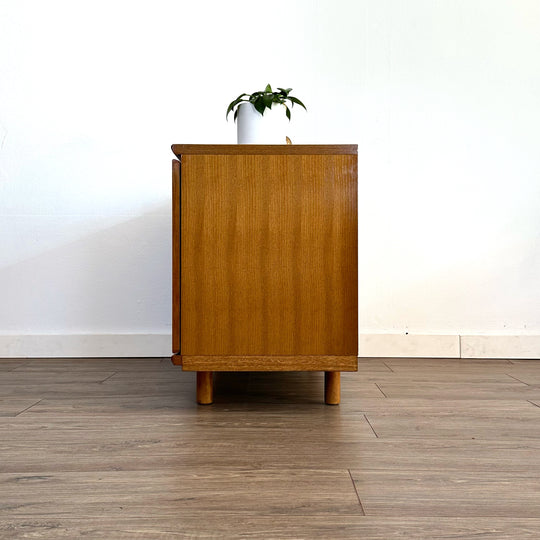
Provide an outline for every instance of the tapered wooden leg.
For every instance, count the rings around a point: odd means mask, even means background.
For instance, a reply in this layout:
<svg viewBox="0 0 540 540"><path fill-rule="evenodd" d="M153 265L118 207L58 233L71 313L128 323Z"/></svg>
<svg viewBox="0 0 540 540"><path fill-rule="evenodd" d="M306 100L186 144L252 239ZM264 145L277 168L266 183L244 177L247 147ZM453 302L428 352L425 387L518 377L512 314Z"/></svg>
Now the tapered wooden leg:
<svg viewBox="0 0 540 540"><path fill-rule="evenodd" d="M197 371L197 403L202 404L211 404L213 401L213 371Z"/></svg>
<svg viewBox="0 0 540 540"><path fill-rule="evenodd" d="M338 405L340 402L340 372L325 372L325 403L329 405Z"/></svg>

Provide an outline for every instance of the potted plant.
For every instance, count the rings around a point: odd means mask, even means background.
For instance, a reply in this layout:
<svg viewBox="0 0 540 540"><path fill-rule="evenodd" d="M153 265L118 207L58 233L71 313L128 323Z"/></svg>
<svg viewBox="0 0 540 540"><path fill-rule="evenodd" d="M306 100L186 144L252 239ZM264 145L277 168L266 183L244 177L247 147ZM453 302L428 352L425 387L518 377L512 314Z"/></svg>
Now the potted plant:
<svg viewBox="0 0 540 540"><path fill-rule="evenodd" d="M289 139L286 135L286 128L283 122L283 117L279 112L284 112L286 117L290 122L291 116L291 109L296 103L307 110L304 104L297 98L289 94L292 89L277 88L277 91L273 91L269 83L264 90L249 94L243 93L230 103L227 109L226 118L234 110L234 119L237 123L237 132L238 144L284 144Z"/></svg>

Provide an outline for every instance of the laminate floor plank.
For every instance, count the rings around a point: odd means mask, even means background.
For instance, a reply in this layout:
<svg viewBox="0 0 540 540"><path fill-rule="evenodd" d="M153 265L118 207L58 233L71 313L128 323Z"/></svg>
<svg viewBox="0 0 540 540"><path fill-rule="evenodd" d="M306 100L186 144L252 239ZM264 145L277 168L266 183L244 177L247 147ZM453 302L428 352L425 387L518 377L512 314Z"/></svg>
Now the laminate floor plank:
<svg viewBox="0 0 540 540"><path fill-rule="evenodd" d="M34 382L25 372L15 371L3 372L0 378L0 393L6 390L3 387L8 386L18 388L31 384L43 386L49 384L57 385L70 383L75 384L102 383L116 373L113 371L90 371L76 372L66 370L57 372L41 372L36 376Z"/></svg>
<svg viewBox="0 0 540 540"><path fill-rule="evenodd" d="M260 414L281 416L286 415L303 415L314 422L350 414L355 415L366 407L351 407L347 409L337 408L338 414L336 408L325 406L321 401L319 392L319 402L315 404L310 402L287 403L266 401L255 402L256 394L246 395L250 400L240 401L244 394L236 394L231 402L225 401L225 395L222 402L203 407L198 406L194 401L195 392L192 387L181 393L160 395L112 395L66 399L61 397L43 398L38 405L27 412L25 416L46 414L107 416L112 414L130 416L138 413L144 415L177 413L181 415L202 417L206 414L212 418L230 413ZM366 402L372 404L365 409L377 410L384 409L382 405L378 408L373 404L377 401L385 401L381 393L380 398L366 398ZM523 410L535 406L528 402L512 401L508 403ZM432 404L431 400L424 400Z"/></svg>
<svg viewBox="0 0 540 540"><path fill-rule="evenodd" d="M524 384L514 378L510 372L501 371L492 373L483 373L479 370L458 372L430 370L432 371L421 370L413 372L397 372L363 373L363 380L382 384L391 383L401 384L449 383L490 383L513 384Z"/></svg>
<svg viewBox="0 0 540 540"><path fill-rule="evenodd" d="M82 518L108 516L136 517L150 513L154 516L176 516L187 511L213 512L218 511L241 514L252 511L254 504L270 513L294 515L325 514L363 514L347 470L274 469L270 470L247 468L216 470L179 467L174 470L76 472L62 472L37 474L0 474L0 490L5 501L0 507L0 518L17 516L24 517L50 515L57 517L78 516Z"/></svg>
<svg viewBox="0 0 540 540"><path fill-rule="evenodd" d="M26 384L0 384L0 397L21 397L36 396L43 398L70 399L74 396L81 397L100 397L130 396L134 397L149 396L172 396L176 395L193 396L194 387L191 379L182 378L174 380L141 380L131 382L127 381L118 383L106 381L102 382L72 383L68 382L43 384L31 380ZM258 387L256 383L250 384L249 388L239 389L237 393L223 393L220 384L215 387L214 399L216 403L246 403L251 401L258 403L276 403L291 404L300 403L318 405L322 405L324 389L322 381L318 384L300 385L292 386L288 380L284 378L281 386L272 391L270 385L264 388ZM372 397L384 397L375 383L361 383L355 387L357 396Z"/></svg>
<svg viewBox="0 0 540 540"><path fill-rule="evenodd" d="M526 399L501 400L493 399L445 399L435 400L431 398L388 398L384 399L370 398L354 399L354 393L347 389L346 395L347 399L344 399L340 407L342 415L355 415L359 413L376 413L382 415L439 415L443 416L456 414L471 416L497 416L511 412L520 412L529 413L535 405ZM39 408L46 407L46 399L39 404ZM37 407L32 409L32 412L37 411Z"/></svg>
<svg viewBox="0 0 540 540"><path fill-rule="evenodd" d="M389 359L384 363L391 368L396 380L409 377L411 380L441 382L459 380L474 382L505 382L505 378L521 379L524 383L536 385L540 384L540 362L532 360L522 362L501 360L479 360L475 361L469 360L454 360L442 361L437 364L432 360L415 360L411 362L405 359L398 359L393 362ZM370 380L379 377L384 374L370 372ZM382 377L381 381L391 381L391 377Z"/></svg>
<svg viewBox="0 0 540 540"><path fill-rule="evenodd" d="M354 442L377 438L368 423L363 417L340 428L321 433L310 423L304 426L300 420L283 427L287 423L282 420L260 420L246 421L240 418L223 421L204 422L204 427L173 418L169 420L153 416L131 421L128 428L123 420L111 421L110 425L105 427L90 417L75 420L69 419L59 419L54 422L46 421L7 422L5 417L0 417L0 437L8 437L15 442L21 439L35 443L42 441L48 444L60 444L63 439L68 445L75 441L86 441L98 438L111 441L138 440L142 439L184 441L188 438L213 439L203 431L219 430L221 437L241 437L247 441L259 438L269 439L278 444L290 445L294 440L301 440L309 453L309 444L316 441L324 441L330 443Z"/></svg>
<svg viewBox="0 0 540 540"><path fill-rule="evenodd" d="M379 358L376 360L382 362L394 371L398 371L432 369L444 371L449 370L454 372L458 371L478 369L483 371L488 370L491 372L495 370L504 370L513 365L513 361L506 359L483 359L435 358Z"/></svg>
<svg viewBox="0 0 540 540"><path fill-rule="evenodd" d="M536 407L537 411L510 413L490 413L483 416L481 412L476 415L463 415L459 413L441 413L436 415L416 414L403 415L398 413L391 415L368 414L367 419L378 437L384 438L391 437L399 437L481 439L493 440L498 439L525 439L529 438L540 439L540 408Z"/></svg>
<svg viewBox="0 0 540 540"><path fill-rule="evenodd" d="M382 383L378 385L383 393L390 398L410 398L415 397L439 399L489 399L493 400L499 398L505 400L515 399L522 400L529 400L540 399L540 387L534 387L516 382L502 383L464 383L460 382L450 383Z"/></svg>
<svg viewBox="0 0 540 540"><path fill-rule="evenodd" d="M179 467L190 467L215 469L241 466L246 464L265 469L339 468L343 469L447 471L473 470L490 472L496 471L524 474L530 472L539 473L540 441L533 439L502 441L446 439L367 439L356 442L341 442L327 438L321 441L306 433L292 441L290 436L263 437L255 431L240 433L220 433L220 440L201 431L182 434L178 433L160 434L144 432L136 435L86 432L76 433L71 438L62 433L40 440L0 442L0 473L46 473L64 471L152 470L156 468L175 470Z"/></svg>
<svg viewBox="0 0 540 540"><path fill-rule="evenodd" d="M77 383L73 382L42 384L36 382L0 385L0 397L19 397L38 396L42 398L47 397L53 397L65 399L70 399L74 396L83 397L95 396L99 397L112 396L135 396L176 394L189 391L191 386L186 381L172 382L157 382L149 381L130 384L107 385L100 382Z"/></svg>
<svg viewBox="0 0 540 540"><path fill-rule="evenodd" d="M459 400L407 399L377 397L356 399L353 392L341 393L345 396L339 408L328 407L321 403L299 403L257 402L255 393L251 395L251 400L241 401L242 394L235 395L235 401L216 403L209 407L201 408L194 401L194 389L192 388L177 394L138 396L105 396L67 399L55 398L44 398L36 405L24 413L24 417L44 414L55 415L74 415L113 416L138 414L143 415L178 413L180 416L189 415L203 416L205 409L212 410L212 416L233 413L251 413L280 416L293 414L303 415L313 422L328 421L337 417L340 421L350 416L357 418L359 414L375 413L381 415L415 415L444 416L456 414L470 416L498 416L513 412L529 413L537 407L531 400L475 400L467 399ZM30 400L23 399L24 404ZM4 398L10 400L19 398Z"/></svg>
<svg viewBox="0 0 540 540"><path fill-rule="evenodd" d="M524 474L465 470L461 471L429 471L407 470L392 471L352 470L351 474L354 481L366 515L375 516L418 516L449 517L453 516L468 517L503 517L538 518L540 490L540 473L532 471Z"/></svg>
<svg viewBox="0 0 540 540"><path fill-rule="evenodd" d="M113 415L124 415L129 416L137 414L157 414L177 411L182 414L191 414L199 409L193 401L194 392L189 392L186 387L186 392L177 394L138 396L120 396L112 395L81 398L75 397L70 399L50 398L44 398L40 400L39 404L25 415L49 414L54 415L61 414L102 416Z"/></svg>
<svg viewBox="0 0 540 540"><path fill-rule="evenodd" d="M152 381L157 383L162 382L186 382L186 374L189 372L184 372L180 369L172 370L159 369L161 370L148 371L144 373L144 381L148 382ZM141 372L131 372L123 370L125 371L118 371L111 376L104 384L114 384L139 383L141 380Z"/></svg>
<svg viewBox="0 0 540 540"><path fill-rule="evenodd" d="M296 540L301 539L388 540L401 539L428 540L447 539L474 540L479 538L491 540L537 540L540 536L540 519L502 518L498 517L482 518L424 518L420 517L380 518L368 516L345 516L289 515L264 515L259 513L243 517L225 512L187 512L180 509L177 516L167 516L124 518L105 516L98 519L49 517L11 518L0 521L0 538L19 540L31 538L44 539L71 539L81 537L97 540L171 540L200 538L205 539L273 539Z"/></svg>

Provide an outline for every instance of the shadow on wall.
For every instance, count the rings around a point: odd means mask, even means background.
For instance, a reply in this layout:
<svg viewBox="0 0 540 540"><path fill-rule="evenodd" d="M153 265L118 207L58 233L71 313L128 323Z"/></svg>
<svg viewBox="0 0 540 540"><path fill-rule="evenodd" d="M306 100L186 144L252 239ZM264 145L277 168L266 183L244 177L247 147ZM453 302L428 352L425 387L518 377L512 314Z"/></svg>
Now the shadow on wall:
<svg viewBox="0 0 540 540"><path fill-rule="evenodd" d="M171 226L170 205L163 205L153 211L105 229L0 270L0 295L2 302L0 313L0 332L11 334L120 333L169 333L171 325Z"/></svg>

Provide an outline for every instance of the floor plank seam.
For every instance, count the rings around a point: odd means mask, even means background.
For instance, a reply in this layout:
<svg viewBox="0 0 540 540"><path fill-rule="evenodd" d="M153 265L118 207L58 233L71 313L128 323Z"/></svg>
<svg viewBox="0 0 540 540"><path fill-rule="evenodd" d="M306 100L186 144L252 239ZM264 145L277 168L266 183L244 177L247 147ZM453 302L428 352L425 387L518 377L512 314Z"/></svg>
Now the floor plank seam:
<svg viewBox="0 0 540 540"><path fill-rule="evenodd" d="M42 399L40 399L35 403L34 403L22 411L21 411L14 416L17 417L21 415L30 409L37 405L43 401L43 397Z"/></svg>
<svg viewBox="0 0 540 540"><path fill-rule="evenodd" d="M119 373L120 372L116 372L111 375L105 378L104 380L100 381L99 380L99 384L102 384Z"/></svg>
<svg viewBox="0 0 540 540"><path fill-rule="evenodd" d="M364 417L368 424L371 428L377 439L378 438L379 438L378 434L377 434L366 415L364 413Z"/></svg>
<svg viewBox="0 0 540 540"><path fill-rule="evenodd" d="M364 516L366 515L360 498L358 492L357 488L351 473L350 469L347 469L348 473L352 483L354 491L355 491L356 495L360 508L361 511Z"/></svg>
<svg viewBox="0 0 540 540"><path fill-rule="evenodd" d="M504 374L507 376L519 382L528 386L532 386L530 384L523 381L509 374Z"/></svg>
<svg viewBox="0 0 540 540"><path fill-rule="evenodd" d="M13 372L19 369L20 368L24 367L30 364L30 361L24 363L20 365L19 365L14 368L10 370L6 370L9 372Z"/></svg>
<svg viewBox="0 0 540 540"><path fill-rule="evenodd" d="M388 368L390 372L394 373L394 371L386 362L382 362L383 365Z"/></svg>
<svg viewBox="0 0 540 540"><path fill-rule="evenodd" d="M374 383L382 394L384 394L382 395L386 398L388 397L383 391L377 383Z"/></svg>

